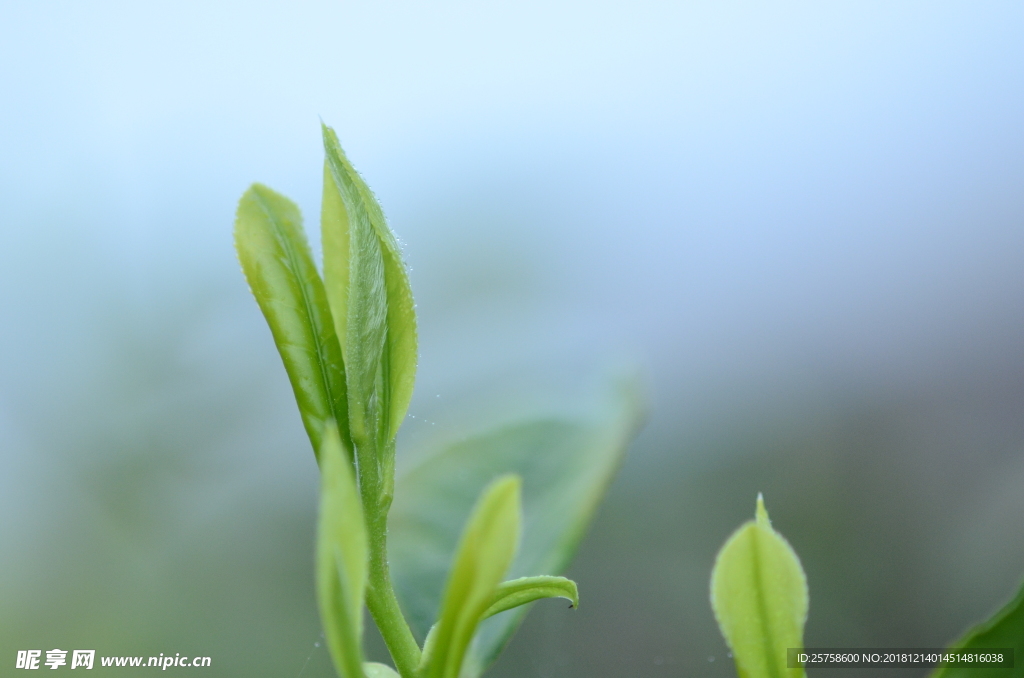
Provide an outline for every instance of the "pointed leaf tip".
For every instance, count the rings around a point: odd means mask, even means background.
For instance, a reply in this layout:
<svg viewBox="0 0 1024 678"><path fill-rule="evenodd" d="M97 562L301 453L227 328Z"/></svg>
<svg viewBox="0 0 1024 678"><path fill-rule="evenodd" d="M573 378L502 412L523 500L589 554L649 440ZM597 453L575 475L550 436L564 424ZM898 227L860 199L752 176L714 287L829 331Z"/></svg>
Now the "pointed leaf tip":
<svg viewBox="0 0 1024 678"><path fill-rule="evenodd" d="M757 497L755 515L756 522L760 525L771 528L771 522L767 511L764 502L763 494L759 492Z"/></svg>

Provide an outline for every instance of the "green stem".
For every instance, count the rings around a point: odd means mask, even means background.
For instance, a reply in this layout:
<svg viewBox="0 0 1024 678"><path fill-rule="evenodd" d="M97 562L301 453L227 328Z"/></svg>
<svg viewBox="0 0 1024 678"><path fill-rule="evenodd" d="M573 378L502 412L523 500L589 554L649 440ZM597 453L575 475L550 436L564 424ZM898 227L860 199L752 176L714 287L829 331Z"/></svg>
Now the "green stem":
<svg viewBox="0 0 1024 678"><path fill-rule="evenodd" d="M413 678L420 663L421 651L400 609L393 587L389 572L386 543L386 511L381 518L373 521L370 526L371 535L369 584L367 592L367 605L395 663L396 668L403 678Z"/></svg>
<svg viewBox="0 0 1024 678"><path fill-rule="evenodd" d="M421 651L401 610L391 580L387 556L387 517L392 500L394 442L382 442L378 436L368 436L365 430L353 431L356 453L359 486L368 530L370 557L366 604L402 678L415 678L421 656ZM383 450L383 465L378 461Z"/></svg>

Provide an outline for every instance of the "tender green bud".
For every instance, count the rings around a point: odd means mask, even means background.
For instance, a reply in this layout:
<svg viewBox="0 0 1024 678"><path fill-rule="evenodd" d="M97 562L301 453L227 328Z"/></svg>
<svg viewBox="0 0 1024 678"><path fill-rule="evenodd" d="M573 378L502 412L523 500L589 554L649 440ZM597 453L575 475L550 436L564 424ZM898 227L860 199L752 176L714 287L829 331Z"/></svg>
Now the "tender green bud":
<svg viewBox="0 0 1024 678"><path fill-rule="evenodd" d="M794 678L804 676L804 669L787 669L787 649L803 647L803 631L808 609L808 592L805 576L797 555L783 537L772 528L761 494L758 494L755 520L742 525L726 542L718 554L711 576L711 604L721 630L732 651L740 678Z"/></svg>
<svg viewBox="0 0 1024 678"><path fill-rule="evenodd" d="M326 289L348 371L349 403L352 430L358 445L374 436L381 447L393 440L406 413L412 395L417 361L417 333L413 299L407 274L397 243L372 192L348 161L333 130L323 125L325 161L322 213L322 232Z"/></svg>
<svg viewBox="0 0 1024 678"><path fill-rule="evenodd" d="M439 620L426 646L423 657L422 678L458 678L467 651L477 627L494 600L497 589L513 560L519 539L521 482L518 476L508 475L497 479L486 488L476 505L462 534L445 590Z"/></svg>

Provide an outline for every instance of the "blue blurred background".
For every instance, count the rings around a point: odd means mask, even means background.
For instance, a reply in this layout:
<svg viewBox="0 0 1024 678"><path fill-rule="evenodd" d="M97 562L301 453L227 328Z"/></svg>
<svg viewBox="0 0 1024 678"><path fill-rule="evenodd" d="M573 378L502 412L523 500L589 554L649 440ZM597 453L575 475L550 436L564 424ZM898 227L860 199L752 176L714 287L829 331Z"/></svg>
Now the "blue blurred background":
<svg viewBox="0 0 1024 678"><path fill-rule="evenodd" d="M401 451L458 436L487 417L584 395L607 365L639 364L648 376L651 416L569 574L581 583L581 610L540 603L494 671L495 676L734 676L706 600L714 552L764 492L774 521L802 557L811 587L809 646L941 646L1011 595L1024 569L1024 58L1024 7L1017 3L865 2L50 2L0 4L0 569L0 662L13 661L16 648L95 648L100 655L209 654L215 676L329 677L311 585L317 473L269 333L244 283L230 243L235 202L251 181L262 181L298 201L315 235L321 176L320 118L335 127L351 158L376 192L405 248L421 319L421 367Z"/></svg>

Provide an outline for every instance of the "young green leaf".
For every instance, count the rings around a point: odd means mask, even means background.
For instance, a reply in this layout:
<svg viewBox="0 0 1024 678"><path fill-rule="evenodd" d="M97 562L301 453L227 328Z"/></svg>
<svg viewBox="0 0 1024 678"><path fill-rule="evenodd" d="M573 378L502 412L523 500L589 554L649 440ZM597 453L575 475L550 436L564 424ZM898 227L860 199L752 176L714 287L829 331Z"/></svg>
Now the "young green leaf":
<svg viewBox="0 0 1024 678"><path fill-rule="evenodd" d="M423 657L422 678L458 678L466 652L480 622L493 601L497 588L513 560L519 537L521 504L520 500L521 482L517 476L508 475L497 479L484 491L471 514L461 538L451 569L442 602L439 620L425 649Z"/></svg>
<svg viewBox="0 0 1024 678"><path fill-rule="evenodd" d="M339 435L333 422L328 422L324 432L321 454L321 496L316 561L317 597L327 645L338 674L344 678L363 678L361 647L362 629L362 611L367 579L368 561L367 533L361 504L350 463L342 453Z"/></svg>
<svg viewBox="0 0 1024 678"><path fill-rule="evenodd" d="M398 673L392 668L383 664L372 662L364 663L363 668L366 678L400 678Z"/></svg>
<svg viewBox="0 0 1024 678"><path fill-rule="evenodd" d="M711 576L711 604L721 630L734 655L739 678L778 678L804 676L804 669L787 669L787 648L803 648L803 631L808 609L808 597L806 579L798 558L786 540L772 528L761 495L758 495L755 520L742 525L726 542L718 554Z"/></svg>
<svg viewBox="0 0 1024 678"><path fill-rule="evenodd" d="M269 325L288 374L306 431L318 457L322 443L321 437L326 422L333 419L340 426L342 438L348 448L347 403L344 367L340 348L323 284L315 266L303 231L301 215L297 207L285 197L260 184L254 184L242 197L238 206L235 225L235 245L242 268L251 289Z"/></svg>
<svg viewBox="0 0 1024 678"><path fill-rule="evenodd" d="M394 438L408 408L415 380L417 340L414 306L407 273L396 241L373 194L345 156L334 130L324 125L323 136L326 156L322 210L322 232L326 289L348 371L350 411L353 435L361 442L377 435L380 448Z"/></svg>
<svg viewBox="0 0 1024 678"><path fill-rule="evenodd" d="M548 576L536 576L532 577L523 577L513 580L502 582L496 591L493 602L483 615L485 619L501 612L544 598L563 598L569 601L571 607L578 607L579 601L577 586L575 582L564 577Z"/></svg>
<svg viewBox="0 0 1024 678"><path fill-rule="evenodd" d="M415 634L422 640L435 621L448 566L453 557L463 521L484 486L500 473L517 473L523 480L524 538L508 576L557 575L564 571L643 417L637 386L613 390L610 398L586 418L571 419L556 418L524 422L474 436L440 450L397 478L395 500L389 518L389 553L399 599ZM470 666L480 672L494 661L529 609L522 607L483 621L473 646Z"/></svg>
<svg viewBox="0 0 1024 678"><path fill-rule="evenodd" d="M971 629L964 637L952 644L952 648L959 650L983 650L995 648L1014 648L1014 668L945 666L939 668L932 674L932 678L1024 678L1024 583L1014 597L988 620Z"/></svg>

